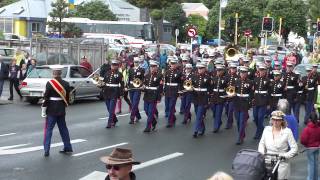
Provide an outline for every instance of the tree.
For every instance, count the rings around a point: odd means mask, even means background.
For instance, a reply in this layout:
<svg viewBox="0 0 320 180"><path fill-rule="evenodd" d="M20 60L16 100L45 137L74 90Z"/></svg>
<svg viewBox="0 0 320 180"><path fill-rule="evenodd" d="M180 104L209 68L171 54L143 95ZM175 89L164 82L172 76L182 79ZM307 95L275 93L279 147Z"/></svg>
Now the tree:
<svg viewBox="0 0 320 180"><path fill-rule="evenodd" d="M69 22L66 26L64 34L64 38L80 38L83 34L83 30L82 32L81 28L77 27L73 24L69 24Z"/></svg>
<svg viewBox="0 0 320 180"><path fill-rule="evenodd" d="M20 0L1 0L0 3L0 7L2 7L16 2Z"/></svg>
<svg viewBox="0 0 320 180"><path fill-rule="evenodd" d="M182 8L181 4L175 3L174 3L168 7L164 10L164 19L168 21L172 24L173 30L178 29L179 29L180 32L184 32L185 31L184 27L187 21L186 15ZM183 41L185 38L186 34L184 33L179 33L178 39L180 40L178 41ZM174 31L172 31L172 35L174 35Z"/></svg>
<svg viewBox="0 0 320 180"><path fill-rule="evenodd" d="M320 18L320 1L318 0L309 0L308 3L310 8L309 11L309 15L312 21L314 22L318 19L316 18Z"/></svg>
<svg viewBox="0 0 320 180"><path fill-rule="evenodd" d="M188 25L192 25L196 27L197 29L198 35L203 36L207 35L206 34L206 32L207 20L203 17L199 15L191 15L187 17L189 18L188 19L187 23Z"/></svg>
<svg viewBox="0 0 320 180"><path fill-rule="evenodd" d="M88 18L94 20L103 20L116 21L117 19L116 15L112 13L107 5L103 2L99 0L95 0L79 5L80 6L76 6L75 10L71 13L72 16L77 17Z"/></svg>
<svg viewBox="0 0 320 180"><path fill-rule="evenodd" d="M51 16L51 21L48 22L49 27L53 29L54 31L58 30L59 34L60 37L62 33L62 30L66 27L66 23L62 21L65 18L69 17L68 10L67 12L68 4L64 1L66 0L58 0L55 2L51 2L52 10L49 14L50 18Z"/></svg>

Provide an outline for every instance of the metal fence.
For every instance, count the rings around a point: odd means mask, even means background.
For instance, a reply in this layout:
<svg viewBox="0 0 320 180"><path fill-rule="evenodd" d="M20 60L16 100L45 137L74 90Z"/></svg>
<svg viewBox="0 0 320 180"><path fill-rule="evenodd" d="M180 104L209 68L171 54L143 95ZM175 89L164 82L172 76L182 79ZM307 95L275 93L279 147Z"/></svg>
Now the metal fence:
<svg viewBox="0 0 320 180"><path fill-rule="evenodd" d="M80 38L60 39L56 39L40 38L27 41L0 41L0 46L11 47L27 51L34 57L39 61L38 65L45 64L57 64L55 63L64 64L70 63L75 64L80 64L81 60L81 57L86 56L88 60L92 65L94 69L98 68L104 62L106 55L108 49L105 43L103 38Z"/></svg>

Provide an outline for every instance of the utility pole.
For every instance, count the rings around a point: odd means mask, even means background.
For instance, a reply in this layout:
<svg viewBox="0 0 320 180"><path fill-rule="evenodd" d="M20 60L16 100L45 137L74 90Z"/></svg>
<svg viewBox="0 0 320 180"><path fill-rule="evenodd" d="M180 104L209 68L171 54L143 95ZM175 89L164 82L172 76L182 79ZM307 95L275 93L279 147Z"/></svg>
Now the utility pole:
<svg viewBox="0 0 320 180"><path fill-rule="evenodd" d="M282 38L281 34L282 24L282 17L280 17L279 22L279 37L278 41L279 45L281 44L281 40Z"/></svg>
<svg viewBox="0 0 320 180"><path fill-rule="evenodd" d="M238 13L236 13L235 16L235 31L234 42L236 46L238 42Z"/></svg>

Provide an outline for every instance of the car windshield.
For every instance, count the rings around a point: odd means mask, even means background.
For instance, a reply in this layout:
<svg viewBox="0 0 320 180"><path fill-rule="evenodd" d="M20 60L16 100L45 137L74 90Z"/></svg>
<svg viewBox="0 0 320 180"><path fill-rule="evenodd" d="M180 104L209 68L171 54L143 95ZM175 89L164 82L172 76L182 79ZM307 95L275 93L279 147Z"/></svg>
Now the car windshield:
<svg viewBox="0 0 320 180"><path fill-rule="evenodd" d="M37 68L32 70L28 76L27 78L52 78L52 69L51 69L47 67L37 67ZM62 73L61 77L64 78L66 77L67 71L67 67L66 67L62 69Z"/></svg>

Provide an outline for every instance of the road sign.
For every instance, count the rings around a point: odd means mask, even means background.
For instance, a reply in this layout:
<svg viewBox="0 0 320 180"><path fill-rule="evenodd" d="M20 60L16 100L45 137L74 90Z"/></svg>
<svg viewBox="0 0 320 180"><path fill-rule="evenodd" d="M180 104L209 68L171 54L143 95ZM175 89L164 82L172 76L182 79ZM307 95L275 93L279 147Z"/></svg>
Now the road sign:
<svg viewBox="0 0 320 180"><path fill-rule="evenodd" d="M175 35L178 36L179 36L179 29L175 29Z"/></svg>
<svg viewBox="0 0 320 180"><path fill-rule="evenodd" d="M197 31L194 27L190 27L189 29L188 27L187 34L190 38L196 37L195 36L197 35Z"/></svg>
<svg viewBox="0 0 320 180"><path fill-rule="evenodd" d="M249 36L253 33L252 32L250 29L248 29L244 31L244 35L248 37Z"/></svg>

